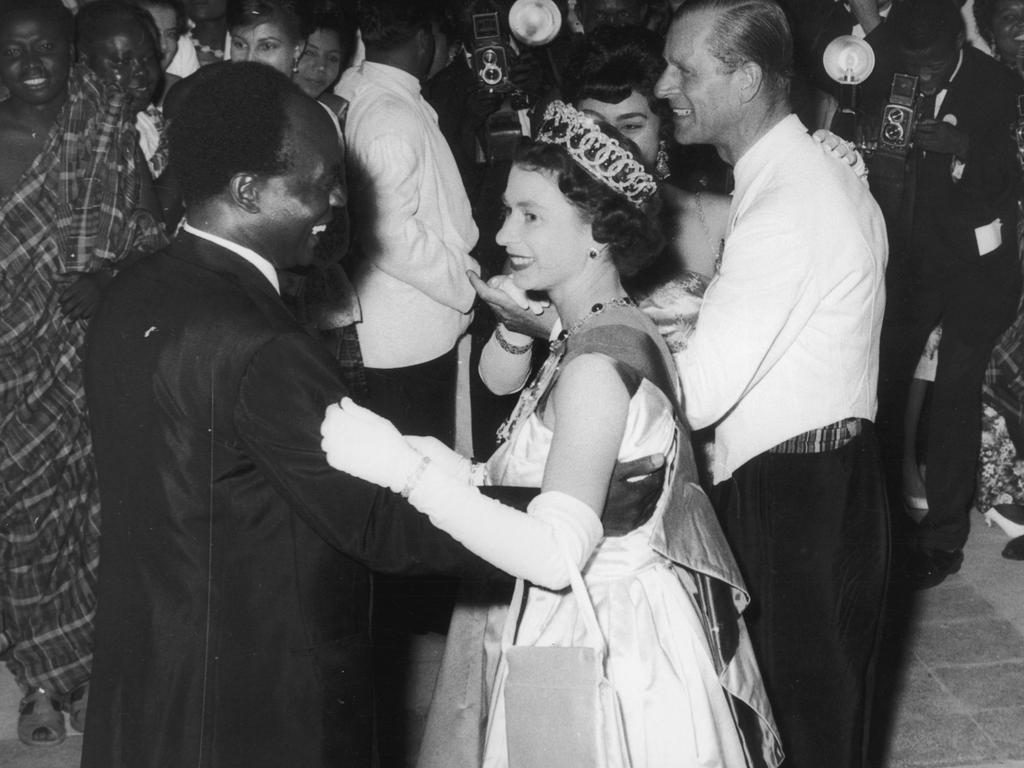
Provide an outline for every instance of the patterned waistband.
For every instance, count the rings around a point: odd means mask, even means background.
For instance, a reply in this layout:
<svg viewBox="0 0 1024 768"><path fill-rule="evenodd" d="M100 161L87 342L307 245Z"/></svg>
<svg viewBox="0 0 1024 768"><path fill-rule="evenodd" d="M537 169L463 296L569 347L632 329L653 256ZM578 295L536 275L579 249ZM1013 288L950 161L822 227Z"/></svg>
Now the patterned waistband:
<svg viewBox="0 0 1024 768"><path fill-rule="evenodd" d="M788 439L768 450L769 453L788 454L808 454L821 453L837 449L842 447L861 434L863 428L864 420L856 417L850 417L831 424L805 432Z"/></svg>

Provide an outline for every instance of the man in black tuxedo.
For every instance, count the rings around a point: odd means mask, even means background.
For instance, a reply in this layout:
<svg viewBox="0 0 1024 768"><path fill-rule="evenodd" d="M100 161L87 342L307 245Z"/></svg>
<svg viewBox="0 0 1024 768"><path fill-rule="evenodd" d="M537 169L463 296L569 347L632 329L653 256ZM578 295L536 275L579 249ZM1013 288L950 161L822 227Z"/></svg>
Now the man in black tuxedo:
<svg viewBox="0 0 1024 768"><path fill-rule="evenodd" d="M925 451L928 512L916 529L909 567L911 580L919 589L934 586L959 568L968 532L980 440L981 386L985 367L997 338L1015 316L1020 289L1016 198L1019 173L1011 131L1022 84L1009 69L965 44L965 30L958 5L951 0L904 0L894 5L888 21L901 52L902 71L919 77L920 114L914 133L901 220L889 223L906 234L906 253L894 252L890 262L888 312L883 332L880 400L891 434L893 478L898 477L902 409L911 375L932 328L941 321L942 327Z"/></svg>
<svg viewBox="0 0 1024 768"><path fill-rule="evenodd" d="M324 109L267 66L246 63L214 66L190 92L170 133L171 156L188 202L186 224L169 249L143 260L114 279L89 331L86 380L103 508L101 566L94 672L83 760L84 768L369 766L372 758L372 687L369 639L370 571L486 573L484 566L394 495L329 468L321 451L319 428L327 405L346 393L337 364L294 320L279 297L276 270L307 263L332 207L344 204L342 154L335 128Z"/></svg>

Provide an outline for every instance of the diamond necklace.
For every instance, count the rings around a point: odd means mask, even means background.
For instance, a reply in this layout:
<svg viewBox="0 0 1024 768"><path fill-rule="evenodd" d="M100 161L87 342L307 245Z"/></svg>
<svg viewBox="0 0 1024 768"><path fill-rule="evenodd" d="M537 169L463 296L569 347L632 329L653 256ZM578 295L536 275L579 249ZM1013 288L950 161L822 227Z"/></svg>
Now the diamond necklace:
<svg viewBox="0 0 1024 768"><path fill-rule="evenodd" d="M567 340L580 330L587 322L610 307L623 306L636 307L635 301L627 297L620 297L604 303L597 303L592 306L590 311L575 322L567 329L563 329L554 340L550 342L550 353L527 388L522 392L513 411L496 432L500 444L509 440L517 426L521 423L535 410L540 399L547 390L558 373L565 350Z"/></svg>
<svg viewBox="0 0 1024 768"><path fill-rule="evenodd" d="M551 349L561 348L568 339L580 330L589 320L603 312L606 308L620 306L636 306L635 302L629 297L620 297L604 303L596 303L591 307L590 311L575 322L567 329L563 329L551 343Z"/></svg>

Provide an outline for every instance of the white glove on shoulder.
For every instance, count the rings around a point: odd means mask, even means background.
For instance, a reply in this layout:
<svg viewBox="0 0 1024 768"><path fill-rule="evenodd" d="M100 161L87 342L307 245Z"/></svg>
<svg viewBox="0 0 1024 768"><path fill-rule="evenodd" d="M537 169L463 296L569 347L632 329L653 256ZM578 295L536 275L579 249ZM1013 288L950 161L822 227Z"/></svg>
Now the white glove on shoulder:
<svg viewBox="0 0 1024 768"><path fill-rule="evenodd" d="M399 493L420 469L424 457L414 449L388 420L358 405L346 397L338 404L333 404L326 409L325 418L321 425L322 447L330 466Z"/></svg>
<svg viewBox="0 0 1024 768"><path fill-rule="evenodd" d="M459 483L430 464L424 471L413 488L408 500L419 510L427 514L433 523L483 559L512 575L549 589L562 589L569 585L569 575L562 552L566 551L581 570L604 535L600 519L594 510L571 495L556 491L541 493L530 504L526 514L481 494L475 486Z"/></svg>

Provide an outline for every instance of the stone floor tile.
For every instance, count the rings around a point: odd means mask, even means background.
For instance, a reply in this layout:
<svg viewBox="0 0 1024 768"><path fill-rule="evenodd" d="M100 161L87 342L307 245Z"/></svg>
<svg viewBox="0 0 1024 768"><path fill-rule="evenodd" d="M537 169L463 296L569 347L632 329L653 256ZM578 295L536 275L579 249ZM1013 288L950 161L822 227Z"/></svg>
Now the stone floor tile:
<svg viewBox="0 0 1024 768"><path fill-rule="evenodd" d="M942 716L970 714L972 710L965 706L961 700L951 694L931 671L918 661L907 665L901 670L892 690L894 701L894 712L905 711L912 712L923 718L929 718Z"/></svg>
<svg viewBox="0 0 1024 768"><path fill-rule="evenodd" d="M974 587L962 580L955 581L949 579L935 588L921 591L917 593L914 607L915 621L924 623L996 615L992 605L980 595Z"/></svg>
<svg viewBox="0 0 1024 768"><path fill-rule="evenodd" d="M984 711L977 714L975 719L992 740L1005 758L1024 758L1024 707L1010 708Z"/></svg>
<svg viewBox="0 0 1024 768"><path fill-rule="evenodd" d="M22 744L16 738L0 741L0 766L7 768L71 768L79 765L81 752L82 740L81 735L70 735L61 745L49 747L29 747Z"/></svg>
<svg viewBox="0 0 1024 768"><path fill-rule="evenodd" d="M933 671L937 678L956 696L974 710L1024 707L1024 661L985 664L941 667L936 667Z"/></svg>
<svg viewBox="0 0 1024 768"><path fill-rule="evenodd" d="M925 717L913 711L902 710L897 718L891 743L889 758L886 763L887 768L927 768L965 764L996 760L1001 756L992 741L974 721L971 717L964 715L949 715L933 717Z"/></svg>
<svg viewBox="0 0 1024 768"><path fill-rule="evenodd" d="M937 621L920 624L914 635L914 656L927 665L935 665L1006 661L1017 659L1024 660L1024 638L1012 624L1004 619L993 616L951 621Z"/></svg>

